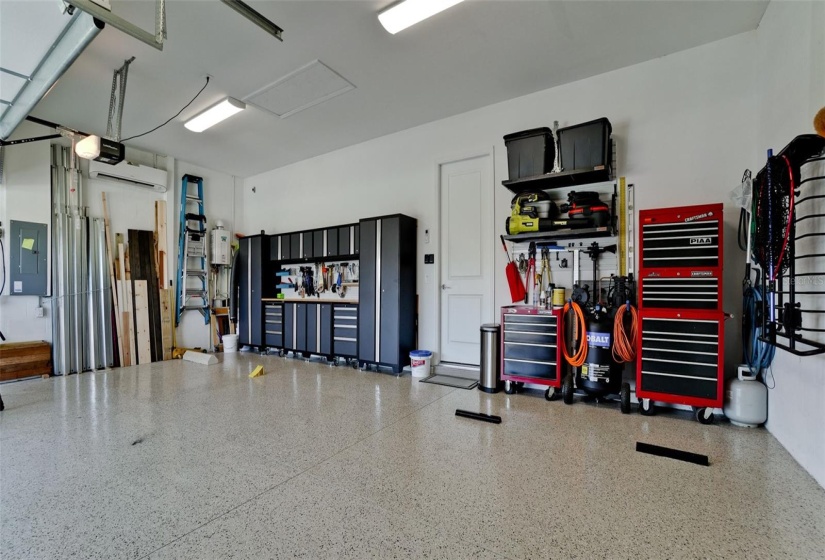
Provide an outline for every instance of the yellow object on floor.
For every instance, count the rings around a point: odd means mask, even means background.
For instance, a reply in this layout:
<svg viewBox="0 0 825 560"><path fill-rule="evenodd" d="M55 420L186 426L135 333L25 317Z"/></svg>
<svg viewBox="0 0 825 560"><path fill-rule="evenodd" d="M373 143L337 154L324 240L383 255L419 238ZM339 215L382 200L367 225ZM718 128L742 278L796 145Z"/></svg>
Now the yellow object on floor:
<svg viewBox="0 0 825 560"><path fill-rule="evenodd" d="M264 373L263 366L257 366L253 371L253 372L249 374L249 378L259 377L260 376L264 375Z"/></svg>

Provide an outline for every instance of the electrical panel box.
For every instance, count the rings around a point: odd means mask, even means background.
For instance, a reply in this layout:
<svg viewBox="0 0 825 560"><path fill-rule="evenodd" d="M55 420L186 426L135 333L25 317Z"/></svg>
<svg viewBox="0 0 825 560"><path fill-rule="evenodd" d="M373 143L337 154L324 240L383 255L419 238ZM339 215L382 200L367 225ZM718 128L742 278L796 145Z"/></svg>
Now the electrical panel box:
<svg viewBox="0 0 825 560"><path fill-rule="evenodd" d="M218 228L211 230L211 265L230 265L230 234L228 230Z"/></svg>
<svg viewBox="0 0 825 560"><path fill-rule="evenodd" d="M9 295L47 295L48 285L47 279L48 233L46 224L10 220L10 248Z"/></svg>

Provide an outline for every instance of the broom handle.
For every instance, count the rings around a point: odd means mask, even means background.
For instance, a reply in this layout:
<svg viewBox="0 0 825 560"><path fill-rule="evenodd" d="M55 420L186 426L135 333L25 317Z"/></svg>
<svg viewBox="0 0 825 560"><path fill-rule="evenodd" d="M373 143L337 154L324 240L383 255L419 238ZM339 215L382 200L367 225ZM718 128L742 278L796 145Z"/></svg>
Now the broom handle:
<svg viewBox="0 0 825 560"><path fill-rule="evenodd" d="M512 263L509 252L506 246L506 243L504 239L503 235L500 235L501 242L506 254L508 259L508 263Z"/></svg>

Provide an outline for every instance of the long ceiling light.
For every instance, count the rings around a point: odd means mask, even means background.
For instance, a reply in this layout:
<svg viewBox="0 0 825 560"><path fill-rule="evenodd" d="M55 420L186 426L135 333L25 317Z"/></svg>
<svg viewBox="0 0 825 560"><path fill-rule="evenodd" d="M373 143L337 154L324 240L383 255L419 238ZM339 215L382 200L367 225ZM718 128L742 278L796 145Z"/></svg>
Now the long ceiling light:
<svg viewBox="0 0 825 560"><path fill-rule="evenodd" d="M394 34L455 5L464 0L403 0L380 13L378 16L379 21L389 33Z"/></svg>
<svg viewBox="0 0 825 560"><path fill-rule="evenodd" d="M246 105L242 102L230 97L229 96L185 122L185 127L190 130L196 132L201 132L237 113L245 109Z"/></svg>

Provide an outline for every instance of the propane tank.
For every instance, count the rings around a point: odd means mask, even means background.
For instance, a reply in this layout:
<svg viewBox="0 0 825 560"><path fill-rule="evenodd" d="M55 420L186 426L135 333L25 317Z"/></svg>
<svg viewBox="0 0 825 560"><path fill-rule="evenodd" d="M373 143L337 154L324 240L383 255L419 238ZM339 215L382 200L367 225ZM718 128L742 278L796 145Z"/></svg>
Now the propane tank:
<svg viewBox="0 0 825 560"><path fill-rule="evenodd" d="M725 395L724 413L734 425L744 427L757 427L767 421L767 387L758 380L756 375L748 375L744 372L750 371L748 366L740 366L737 379L730 380Z"/></svg>

